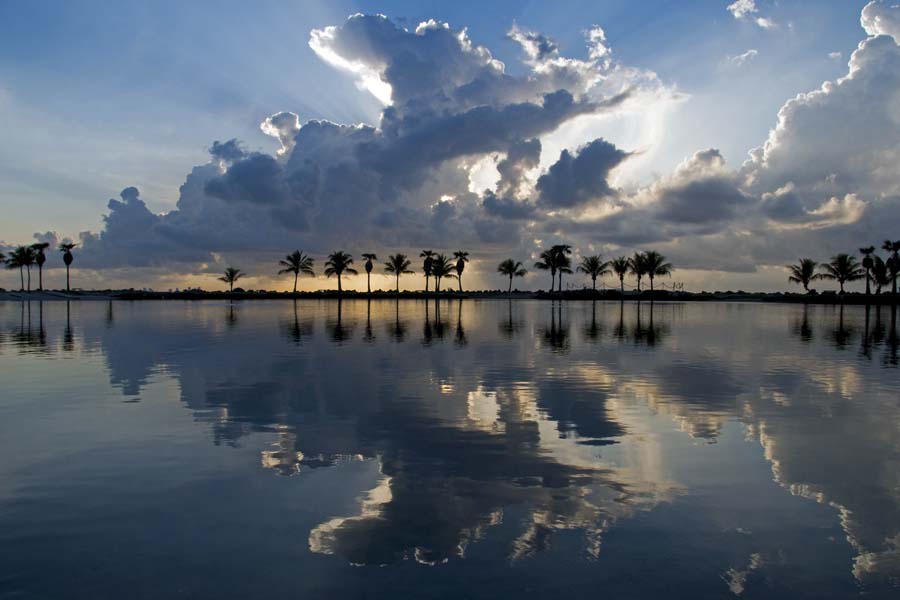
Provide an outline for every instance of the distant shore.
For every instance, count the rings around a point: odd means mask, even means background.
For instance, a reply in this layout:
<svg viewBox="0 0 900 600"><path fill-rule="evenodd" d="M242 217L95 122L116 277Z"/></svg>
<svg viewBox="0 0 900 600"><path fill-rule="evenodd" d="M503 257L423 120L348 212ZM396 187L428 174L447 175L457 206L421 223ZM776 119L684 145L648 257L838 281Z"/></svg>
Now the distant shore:
<svg viewBox="0 0 900 600"><path fill-rule="evenodd" d="M861 293L847 293L842 295L834 292L815 294L786 293L782 292L764 293L737 291L715 292L674 292L662 290L623 293L617 290L599 290L581 289L550 293L543 291L515 291L508 293L500 290L427 292L421 291L374 291L370 293L353 291L338 292L333 290L294 293L262 290L237 291L231 292L194 290L169 292L132 290L54 291L33 292L0 291L0 301L76 301L143 300L247 300L300 299L462 299L606 301L639 301L649 300L687 302L727 301L742 302L804 303L809 304L887 305L896 303L896 298L888 293L868 295Z"/></svg>

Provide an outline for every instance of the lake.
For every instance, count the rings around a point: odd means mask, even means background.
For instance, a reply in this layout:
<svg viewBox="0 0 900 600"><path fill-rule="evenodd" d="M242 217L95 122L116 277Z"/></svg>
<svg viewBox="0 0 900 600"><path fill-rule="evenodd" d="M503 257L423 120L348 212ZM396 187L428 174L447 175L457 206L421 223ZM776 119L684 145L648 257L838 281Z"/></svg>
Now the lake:
<svg viewBox="0 0 900 600"><path fill-rule="evenodd" d="M900 598L900 376L896 309L765 304L419 300L273 301L235 302L0 302L0 597L5 598L691 598Z"/></svg>

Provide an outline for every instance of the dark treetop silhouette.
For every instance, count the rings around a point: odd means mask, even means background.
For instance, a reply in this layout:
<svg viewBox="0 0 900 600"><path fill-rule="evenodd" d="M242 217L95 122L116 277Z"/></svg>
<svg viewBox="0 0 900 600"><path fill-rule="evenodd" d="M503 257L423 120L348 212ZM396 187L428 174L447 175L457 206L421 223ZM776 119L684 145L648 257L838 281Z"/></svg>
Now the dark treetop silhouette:
<svg viewBox="0 0 900 600"><path fill-rule="evenodd" d="M403 274L410 274L414 272L410 269L411 262L405 254L399 253L388 256L388 261L384 263L384 268L385 272L393 274L396 279L396 291L399 292L399 286L400 276Z"/></svg>
<svg viewBox="0 0 900 600"><path fill-rule="evenodd" d="M284 267L277 272L280 274L290 273L294 275L293 294L297 292L297 282L299 275L302 274L315 277L315 273L313 268L314 260L299 250L295 250L294 252L286 256L285 259L280 260L278 264Z"/></svg>
<svg viewBox="0 0 900 600"><path fill-rule="evenodd" d="M358 274L357 270L351 267L353 263L353 259L351 255L343 251L338 250L329 255L325 265L325 274L328 278L336 274L338 285L338 292L342 292L342 276L344 272L352 275Z"/></svg>
<svg viewBox="0 0 900 600"><path fill-rule="evenodd" d="M523 277L528 273L521 262L512 260L511 258L505 260L498 265L497 271L509 278L508 294L511 292L513 277Z"/></svg>

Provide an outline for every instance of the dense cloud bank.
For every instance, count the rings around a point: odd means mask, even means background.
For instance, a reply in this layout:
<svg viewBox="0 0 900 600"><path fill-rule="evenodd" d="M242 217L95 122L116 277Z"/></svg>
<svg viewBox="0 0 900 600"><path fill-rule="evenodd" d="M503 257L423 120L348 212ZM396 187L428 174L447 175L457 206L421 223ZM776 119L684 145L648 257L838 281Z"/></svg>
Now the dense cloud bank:
<svg viewBox="0 0 900 600"><path fill-rule="evenodd" d="M579 116L605 114L671 100L678 93L651 73L617 63L599 26L586 32L587 59L566 58L552 39L514 26L508 37L520 45L527 73L514 76L486 49L443 22L427 21L410 32L382 16L353 15L342 25L311 31L309 45L322 59L357 78L361 93L372 93L386 104L377 127L302 120L290 111L273 114L259 126L281 144L275 155L247 151L239 140L213 141L208 163L194 167L182 184L176 209L163 215L150 212L136 188L128 188L109 203L102 232L81 234L80 267L155 267L185 274L218 269L234 254L246 261L299 247L318 255L343 246L353 251L466 247L485 258L533 255L538 245L564 239L582 253L625 254L638 247L654 244L680 267L745 272L763 265L780 265L802 254L828 255L894 236L900 231L900 110L900 8L873 1L862 11L861 24L868 36L851 56L846 76L785 102L768 137L743 165L729 167L716 149L700 149L670 173L641 188L615 181L615 169L641 149L616 147L615 140L589 139L541 163L543 138ZM754 3L736 2L728 9L740 19L757 16ZM475 185L472 178L486 164L495 181L486 190Z"/></svg>

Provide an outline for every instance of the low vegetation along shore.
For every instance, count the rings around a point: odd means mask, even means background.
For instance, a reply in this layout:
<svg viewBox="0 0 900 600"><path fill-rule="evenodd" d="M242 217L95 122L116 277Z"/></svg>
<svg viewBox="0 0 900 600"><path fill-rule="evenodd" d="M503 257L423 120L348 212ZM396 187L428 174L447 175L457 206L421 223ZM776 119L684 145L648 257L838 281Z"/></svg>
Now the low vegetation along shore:
<svg viewBox="0 0 900 600"><path fill-rule="evenodd" d="M376 253L362 253L362 264L366 277L366 292L343 290L343 277L359 274L352 255L340 249L327 256L322 273L336 280L337 290L297 291L300 276L316 277L315 259L297 249L278 262L278 274L292 277L292 292L247 290L235 285L249 275L237 267L227 267L219 280L229 287L226 291L189 290L161 292L146 290L71 290L70 273L76 244L65 240L58 248L66 269L66 291L44 290L43 273L49 244L41 243L17 247L8 257L0 253L0 260L9 270L18 270L21 286L19 292L0 289L0 300L126 299L130 300L197 299L349 298L428 298L435 297L600 300L728 300L821 303L884 304L897 302L897 284L900 271L900 241L886 240L881 247L887 256L877 256L875 246L860 248L861 261L855 255L842 253L821 264L808 257L786 267L789 282L802 286L803 293L780 292L760 293L737 291L697 293L686 291L677 283L660 289L654 285L657 278L670 276L676 268L661 254L652 250L606 260L600 255L585 255L573 266L571 245L559 244L542 251L532 267L551 275L549 291L522 291L513 289L515 280L529 273L523 262L510 258L499 263L495 271L507 279L507 289L473 291L463 289L463 277L470 252L459 250L450 255L424 249L420 254L425 282L425 290L409 291L400 289L401 276L414 273L412 260L403 253L392 254L381 266L382 271L395 277L395 290L371 290L371 276L378 260ZM563 289L563 275L578 273L591 282L580 289ZM809 286L819 280L836 282L840 290L820 293ZM597 281L609 276L617 279L617 288L597 289ZM845 285L865 280L865 293L846 292ZM32 291L32 266L37 269L37 288ZM442 286L448 279L458 285Z"/></svg>

